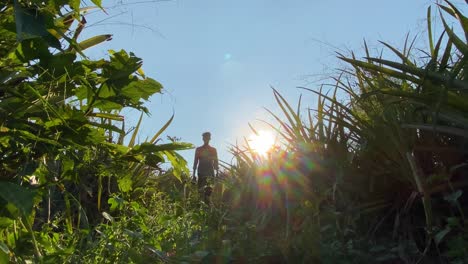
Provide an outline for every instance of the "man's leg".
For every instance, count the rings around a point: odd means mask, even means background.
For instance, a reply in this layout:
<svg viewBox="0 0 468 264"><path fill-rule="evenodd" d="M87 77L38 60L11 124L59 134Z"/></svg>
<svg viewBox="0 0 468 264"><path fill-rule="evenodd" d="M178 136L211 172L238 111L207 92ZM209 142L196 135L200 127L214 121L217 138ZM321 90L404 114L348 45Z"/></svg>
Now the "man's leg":
<svg viewBox="0 0 468 264"><path fill-rule="evenodd" d="M205 187L204 190L205 199L208 200L212 192L213 177L211 176L205 178L207 179L206 182L207 182Z"/></svg>
<svg viewBox="0 0 468 264"><path fill-rule="evenodd" d="M204 197L205 196L204 193L204 189L207 183L207 177L204 175L200 175L199 173L198 178L198 189L200 197Z"/></svg>

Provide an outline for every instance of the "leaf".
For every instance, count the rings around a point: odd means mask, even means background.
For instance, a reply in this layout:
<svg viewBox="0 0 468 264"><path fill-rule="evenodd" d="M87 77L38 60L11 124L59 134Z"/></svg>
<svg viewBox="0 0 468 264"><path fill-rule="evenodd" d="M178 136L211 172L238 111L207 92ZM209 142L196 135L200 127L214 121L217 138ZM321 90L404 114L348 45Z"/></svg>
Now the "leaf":
<svg viewBox="0 0 468 264"><path fill-rule="evenodd" d="M8 247L5 243L0 241L0 250L6 254L10 254L10 251Z"/></svg>
<svg viewBox="0 0 468 264"><path fill-rule="evenodd" d="M440 74L436 72L428 71L424 69L403 64L387 60L380 59L376 58L367 58L370 60L381 64L386 65L399 70L403 72L391 73L392 70L372 64L376 71L382 73L387 73L395 77L400 78L411 81L418 84L422 82L423 79L427 79L439 83L448 83L451 81L454 88L463 89L468 89L468 84L460 80L450 80L447 76ZM422 79L415 79L415 77L407 75L406 72L421 78ZM363 66L364 68L367 66ZM372 70L371 68L368 69ZM389 71L391 72L384 72Z"/></svg>
<svg viewBox="0 0 468 264"><path fill-rule="evenodd" d="M428 34L429 42L430 54L433 55L434 53L434 45L432 33L432 27L431 10L431 6L429 6L427 10L427 22Z"/></svg>
<svg viewBox="0 0 468 264"><path fill-rule="evenodd" d="M10 258L9 254L6 254L2 251L0 251L0 263L12 263L10 262Z"/></svg>
<svg viewBox="0 0 468 264"><path fill-rule="evenodd" d="M461 191L463 190L458 190L448 195L446 195L444 196L444 200L445 200L451 203L452 204L458 203L457 202L458 198L460 198L463 192Z"/></svg>
<svg viewBox="0 0 468 264"><path fill-rule="evenodd" d="M150 96L156 93L160 93L163 87L160 83L150 78L145 78L147 79L134 81L132 82L121 90L121 94L125 96L131 100L136 103L141 99L148 100Z"/></svg>
<svg viewBox="0 0 468 264"><path fill-rule="evenodd" d="M103 34L105 35L101 35L95 36L85 40L78 43L77 46L79 49L80 50L84 50L91 47L99 44L103 42L112 40L112 35L110 34Z"/></svg>
<svg viewBox="0 0 468 264"><path fill-rule="evenodd" d="M183 150L195 148L192 144L188 143L176 142L165 144L156 145L146 142L141 144L134 147L131 151L133 153L151 153L163 151L178 150Z"/></svg>
<svg viewBox="0 0 468 264"><path fill-rule="evenodd" d="M448 25L443 17L441 15L441 19L444 27L450 39L453 43L464 55L468 54L468 46L463 40L459 38L456 34Z"/></svg>
<svg viewBox="0 0 468 264"><path fill-rule="evenodd" d="M125 177L118 179L118 186L121 191L125 193L130 191L134 188L132 188L133 182L131 177L129 176L125 176Z"/></svg>
<svg viewBox="0 0 468 264"><path fill-rule="evenodd" d="M437 245L439 245L447 234L451 231L451 228L450 227L446 227L445 229L440 231L434 236L434 240Z"/></svg>
<svg viewBox="0 0 468 264"><path fill-rule="evenodd" d="M112 131L119 133L124 133L124 131L122 129L110 124L105 124L94 122L89 122L90 124L95 126L98 127L103 128L107 130Z"/></svg>
<svg viewBox="0 0 468 264"><path fill-rule="evenodd" d="M62 168L62 175L65 176L72 175L72 173L75 168L75 164L74 160L68 157L68 156L64 156L66 157L61 158Z"/></svg>
<svg viewBox="0 0 468 264"><path fill-rule="evenodd" d="M150 143L154 144L162 133L165 131L172 122L174 118L174 114L172 114L171 118L166 122L152 138L149 142Z"/></svg>
<svg viewBox="0 0 468 264"><path fill-rule="evenodd" d="M76 54L69 52L65 52L67 53L59 53L53 56L51 56L46 59L42 59L41 62L41 66L50 71L53 76L60 76L66 73L66 71L70 69L73 65L74 62L76 58Z"/></svg>
<svg viewBox="0 0 468 264"><path fill-rule="evenodd" d="M27 8L23 8L19 2L19 0L14 0L14 8L15 18L17 37L18 41L22 41L26 39L34 38L39 37L43 37L53 48L61 49L61 45L57 38L56 38L47 30L46 23L47 17L37 9Z"/></svg>
<svg viewBox="0 0 468 264"><path fill-rule="evenodd" d="M389 95L401 97L415 100L419 103L426 104L433 101L437 98L435 96L420 94L419 93L400 90L390 89L385 88L378 91L382 93ZM448 92L447 95L447 100L445 103L449 106L461 111L468 111L468 104L464 98L465 97L458 96L454 93Z"/></svg>
<svg viewBox="0 0 468 264"><path fill-rule="evenodd" d="M178 154L174 152L168 151L164 152L167 158L170 162L174 170L173 171L173 175L180 181L182 181L182 177L185 173L185 175L189 175L189 171L188 169L186 160Z"/></svg>
<svg viewBox="0 0 468 264"><path fill-rule="evenodd" d="M6 202L10 203L20 210L25 216L31 215L34 203L34 199L36 192L22 186L9 182L0 182L0 195Z"/></svg>
<svg viewBox="0 0 468 264"><path fill-rule="evenodd" d="M43 14L39 13L35 9L31 9L23 8L19 2L19 0L14 0L14 4L15 18L17 37L18 41L21 41L25 39L48 35L45 24L45 19Z"/></svg>
<svg viewBox="0 0 468 264"><path fill-rule="evenodd" d="M0 217L0 228L6 228L10 226L14 223L14 220L10 218L6 217Z"/></svg>
<svg viewBox="0 0 468 264"><path fill-rule="evenodd" d="M115 102L108 100L96 100L95 104L92 106L99 109L103 111L121 110L123 107L124 106L120 103Z"/></svg>
<svg viewBox="0 0 468 264"><path fill-rule="evenodd" d="M133 52L129 54L123 50L117 52L110 49L110 63L104 65L102 75L104 78L108 78L110 82L115 82L120 80L124 80L128 85L129 76L136 72L142 65L142 60L134 55Z"/></svg>
<svg viewBox="0 0 468 264"><path fill-rule="evenodd" d="M445 220L447 221L447 225L452 227L456 227L459 226L460 223L459 218L455 217L449 217Z"/></svg>
<svg viewBox="0 0 468 264"><path fill-rule="evenodd" d="M108 199L108 204L110 205L110 209L111 211L115 211L116 209L120 209L122 208L124 204L124 200L122 198L118 197L112 197Z"/></svg>
<svg viewBox="0 0 468 264"><path fill-rule="evenodd" d="M380 41L379 42L394 52L397 56L401 58L404 63L411 66L415 66L414 63L411 62L409 58L395 48L390 45L387 43ZM432 37L433 36L429 37L432 38Z"/></svg>
<svg viewBox="0 0 468 264"><path fill-rule="evenodd" d="M101 2L101 0L91 0L92 4L93 3L100 8L103 9Z"/></svg>
<svg viewBox="0 0 468 264"><path fill-rule="evenodd" d="M127 146L131 148L134 147L136 140L136 138L138 134L141 124L144 112L143 114L142 112L136 126L131 138Z"/></svg>
<svg viewBox="0 0 468 264"><path fill-rule="evenodd" d="M111 120L120 121L124 121L124 116L115 114L105 113L91 113L87 115L93 117L108 119Z"/></svg>
<svg viewBox="0 0 468 264"><path fill-rule="evenodd" d="M445 0L445 1L450 7L451 8L449 12L448 9L450 9L440 5L439 6L443 7L444 10L458 19L463 30L465 34L466 41L468 41L468 18L463 15L450 1Z"/></svg>
<svg viewBox="0 0 468 264"><path fill-rule="evenodd" d="M52 56L49 51L47 44L43 39L39 38L30 39L24 40L19 44L15 52L16 57L20 60L24 62L28 62L35 59L48 60L48 58Z"/></svg>
<svg viewBox="0 0 468 264"><path fill-rule="evenodd" d="M103 217L111 222L115 221L114 220L114 219L111 215L106 212L102 212Z"/></svg>
<svg viewBox="0 0 468 264"><path fill-rule="evenodd" d="M145 164L154 168L159 168L159 165L164 162L164 159L162 155L158 153L152 153L154 154L149 154L145 156L144 162Z"/></svg>

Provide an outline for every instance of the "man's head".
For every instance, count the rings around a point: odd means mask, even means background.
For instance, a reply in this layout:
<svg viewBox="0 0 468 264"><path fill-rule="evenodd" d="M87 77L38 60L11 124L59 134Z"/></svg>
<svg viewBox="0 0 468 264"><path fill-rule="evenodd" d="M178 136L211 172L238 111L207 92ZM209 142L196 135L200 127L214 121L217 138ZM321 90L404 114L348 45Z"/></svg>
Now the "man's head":
<svg viewBox="0 0 468 264"><path fill-rule="evenodd" d="M206 144L208 144L211 138L211 133L209 132L205 132L202 134L203 142Z"/></svg>

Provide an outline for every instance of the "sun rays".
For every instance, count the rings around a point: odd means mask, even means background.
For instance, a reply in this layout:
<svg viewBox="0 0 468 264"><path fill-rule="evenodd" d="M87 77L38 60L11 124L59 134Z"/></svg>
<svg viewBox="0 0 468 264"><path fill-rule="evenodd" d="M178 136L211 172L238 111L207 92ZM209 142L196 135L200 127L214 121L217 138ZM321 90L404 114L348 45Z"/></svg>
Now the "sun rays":
<svg viewBox="0 0 468 264"><path fill-rule="evenodd" d="M268 152L272 149L275 143L275 138L272 132L270 131L265 130L261 130L254 134L253 134L249 137L248 142L250 148L256 153L262 156L266 156Z"/></svg>

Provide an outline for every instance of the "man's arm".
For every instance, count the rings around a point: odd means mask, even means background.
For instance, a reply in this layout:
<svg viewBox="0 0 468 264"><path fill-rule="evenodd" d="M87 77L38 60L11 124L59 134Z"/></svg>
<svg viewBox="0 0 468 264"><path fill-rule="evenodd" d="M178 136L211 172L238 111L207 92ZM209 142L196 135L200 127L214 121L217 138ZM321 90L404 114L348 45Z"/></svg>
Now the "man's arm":
<svg viewBox="0 0 468 264"><path fill-rule="evenodd" d="M195 177L196 171L198 166L199 158L199 154L198 147L195 152L195 155L193 169L193 177Z"/></svg>
<svg viewBox="0 0 468 264"><path fill-rule="evenodd" d="M214 161L213 165L216 172L216 176L215 174L216 178L218 175L219 166L218 162L218 158L216 149L214 147Z"/></svg>

